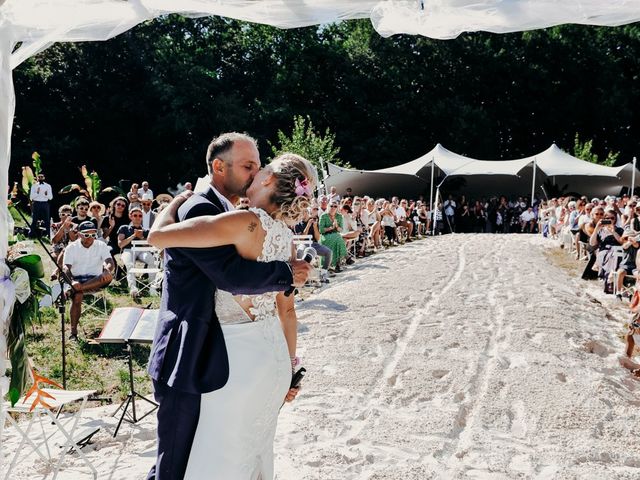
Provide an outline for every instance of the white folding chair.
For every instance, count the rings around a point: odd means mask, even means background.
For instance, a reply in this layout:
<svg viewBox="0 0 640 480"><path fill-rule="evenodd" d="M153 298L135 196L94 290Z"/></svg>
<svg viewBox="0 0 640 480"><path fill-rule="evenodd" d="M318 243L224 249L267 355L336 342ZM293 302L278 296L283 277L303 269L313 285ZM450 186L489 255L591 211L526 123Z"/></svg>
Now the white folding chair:
<svg viewBox="0 0 640 480"><path fill-rule="evenodd" d="M293 243L294 251L297 252L304 251L307 247L312 247L313 239L313 235L294 235L293 239ZM307 282L305 286L319 286L321 283L319 266L318 261L319 263L317 256L312 263L315 267Z"/></svg>
<svg viewBox="0 0 640 480"><path fill-rule="evenodd" d="M145 240L133 240L132 242L131 253L134 259L136 258L138 253L150 253L154 258L154 267L149 267L145 264L141 267L135 266L127 271L133 273L136 278L136 287L141 294L145 291L149 292L152 289L160 290L162 278L160 264L160 251L156 248L152 246ZM154 275L155 278L153 282L142 282L142 276L146 274Z"/></svg>
<svg viewBox="0 0 640 480"><path fill-rule="evenodd" d="M32 411L30 410L36 395L34 392L29 398L21 397L13 408L9 402L4 402L4 416L3 421L8 420L22 438L20 443L14 454L4 479L8 480L12 470L19 462L26 459L34 452L42 459L47 462L53 460L56 455L52 455L52 445L62 442L53 478L55 480L58 474L67 453L74 450L78 453L91 472L95 480L98 472L82 451L80 443L87 437L87 433L77 434L76 430L89 396L93 394L95 390L72 391L44 388L42 391L53 397L44 399L51 409L38 404ZM81 407L75 412L66 414L67 418L63 419L57 417L54 411L70 403L81 401ZM31 416L25 429L9 414L18 413ZM31 431L37 420L40 425L41 432ZM31 447L30 451L25 450L27 444ZM45 431L45 423L49 424L46 428L51 431ZM53 432L50 425L54 425Z"/></svg>

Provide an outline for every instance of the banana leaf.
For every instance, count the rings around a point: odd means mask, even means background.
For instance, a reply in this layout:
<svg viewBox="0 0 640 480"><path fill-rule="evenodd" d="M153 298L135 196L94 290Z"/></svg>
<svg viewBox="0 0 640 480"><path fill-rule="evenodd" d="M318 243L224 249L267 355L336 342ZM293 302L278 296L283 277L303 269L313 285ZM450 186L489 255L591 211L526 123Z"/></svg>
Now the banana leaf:
<svg viewBox="0 0 640 480"><path fill-rule="evenodd" d="M38 152L33 152L32 156L34 169L35 173L36 176L42 172L41 164L41 158Z"/></svg>
<svg viewBox="0 0 640 480"><path fill-rule="evenodd" d="M117 186L109 186L111 187L107 187L100 192L102 193L106 193L115 192L120 196L126 197L126 192L125 194L124 190Z"/></svg>
<svg viewBox="0 0 640 480"><path fill-rule="evenodd" d="M25 195L29 195L31 187L35 182L34 175L32 169L28 166L22 166L22 177L21 184L22 190Z"/></svg>
<svg viewBox="0 0 640 480"><path fill-rule="evenodd" d="M96 171L92 171L89 175L89 177L91 181L91 186L92 200L96 200L101 190L101 180L97 172Z"/></svg>
<svg viewBox="0 0 640 480"><path fill-rule="evenodd" d="M7 344L12 368L9 391L9 399L13 406L24 392L30 380L28 355L26 350L25 339L25 329L28 324L32 322L37 314L38 308L38 304L35 297L32 295L23 303L16 302L7 333Z"/></svg>
<svg viewBox="0 0 640 480"><path fill-rule="evenodd" d="M79 184L71 184L62 188L58 193L61 194L65 194L69 193L73 191L80 191L82 190Z"/></svg>

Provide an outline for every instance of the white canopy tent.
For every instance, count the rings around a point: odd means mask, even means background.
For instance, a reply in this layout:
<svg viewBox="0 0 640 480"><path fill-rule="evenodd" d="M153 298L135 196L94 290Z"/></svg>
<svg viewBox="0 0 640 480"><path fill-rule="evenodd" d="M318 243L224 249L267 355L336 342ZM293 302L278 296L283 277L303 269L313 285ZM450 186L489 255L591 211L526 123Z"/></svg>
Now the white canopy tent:
<svg viewBox="0 0 640 480"><path fill-rule="evenodd" d="M508 32L540 28L566 23L574 23L611 26L634 22L640 20L640 0L501 0L368 0L122 0L0 0L0 198L7 199L11 133L15 102L11 70L23 61L56 42L107 40L147 20L164 14L175 13L192 16L219 15L286 28L325 23L354 18L370 18L375 28L383 35L402 33L420 34L438 38L452 38L465 31ZM4 332L14 296L5 282L0 286L0 371L4 371L4 361L6 349ZM8 211L4 200L0 205L0 282L9 272L6 267ZM5 387L0 381L0 398Z"/></svg>
<svg viewBox="0 0 640 480"><path fill-rule="evenodd" d="M618 167L608 167L588 162L572 156L561 150L554 144L546 150L537 155L515 160L480 160L456 154L437 144L431 151L412 161L392 167L372 171L347 169L332 167L325 183L329 186L337 186L339 193L349 187L353 189L354 194L366 194L380 196L395 194L400 192L404 195L415 195L431 189L432 182L439 183L445 177L465 177L464 193L475 194L483 194L498 193L527 195L534 185L537 196L543 194L539 187L547 177L560 186L567 185L567 192L577 192L592 196L617 195L623 186L631 186L634 167L631 163ZM419 183L415 182L416 177L423 180ZM532 178L535 168L536 178Z"/></svg>

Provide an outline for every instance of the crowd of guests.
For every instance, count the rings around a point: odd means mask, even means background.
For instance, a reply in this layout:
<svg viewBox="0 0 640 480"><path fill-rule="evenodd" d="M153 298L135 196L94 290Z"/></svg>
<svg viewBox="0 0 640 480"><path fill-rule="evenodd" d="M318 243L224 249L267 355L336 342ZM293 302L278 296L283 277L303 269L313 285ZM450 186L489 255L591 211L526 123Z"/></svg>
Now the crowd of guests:
<svg viewBox="0 0 640 480"><path fill-rule="evenodd" d="M614 294L621 299L625 294L625 282L633 281L640 266L637 254L640 238L640 205L636 196L624 195L620 197L607 196L603 199L582 197L578 198L567 197L555 198L541 203L538 213L539 228L543 235L558 239L561 247L573 252L576 258L585 260L586 264L582 275L583 279L601 279L605 292Z"/></svg>
<svg viewBox="0 0 640 480"><path fill-rule="evenodd" d="M51 187L45 183L43 174L38 183L33 186L30 193L33 221L30 232L31 236L48 235L51 241L52 251L58 268L51 277L56 278L62 270L71 280L73 287L68 294L71 301L70 319L72 339L76 339L84 294L97 291L109 285L115 277L126 278L129 294L134 298L139 295L136 277L133 270L137 262L151 270L157 266L158 260L151 251L136 251L132 248L135 240L145 240L154 221L157 212L173 198L168 193L155 196L147 181L132 185L127 195L115 197L108 205L79 196L70 204L63 204L58 209L58 220L49 221L49 203L53 196ZM159 295L154 273L150 271L148 275L149 296Z"/></svg>
<svg viewBox="0 0 640 480"><path fill-rule="evenodd" d="M640 378L640 364L632 360L635 353L636 339L640 333L640 292L636 287L640 274L640 257L638 253L640 246L640 197L623 195L619 197L608 196L604 199L592 198L555 198L541 204L538 218L541 232L546 236L559 240L561 247L574 254L576 259L586 262L581 278L588 280L600 279L605 293L614 294L621 302L625 297L630 300L631 319L625 339L625 354L620 359L620 364L631 372L635 376Z"/></svg>

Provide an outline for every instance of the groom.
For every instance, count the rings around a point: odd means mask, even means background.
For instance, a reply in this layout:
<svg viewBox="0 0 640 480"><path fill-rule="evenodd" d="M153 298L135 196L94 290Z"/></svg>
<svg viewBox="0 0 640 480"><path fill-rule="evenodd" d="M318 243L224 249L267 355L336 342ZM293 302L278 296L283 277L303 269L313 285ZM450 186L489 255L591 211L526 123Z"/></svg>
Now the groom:
<svg viewBox="0 0 640 480"><path fill-rule="evenodd" d="M199 417L201 394L222 388L228 380L229 367L223 334L215 312L214 295L217 288L237 294L258 294L271 291L281 291L304 284L311 268L309 264L303 261L261 263L242 259L232 245L208 249L186 248L170 248L165 250L165 273L159 318L149 362L148 370L153 380L155 397L158 402L158 454L156 462L148 474L147 480L179 480L184 476ZM205 215L216 215L234 208L232 202L239 196L243 196L261 166L256 141L247 135L236 133L225 133L214 139L208 147L206 159L212 184L205 193L191 196L178 210L178 221Z"/></svg>

